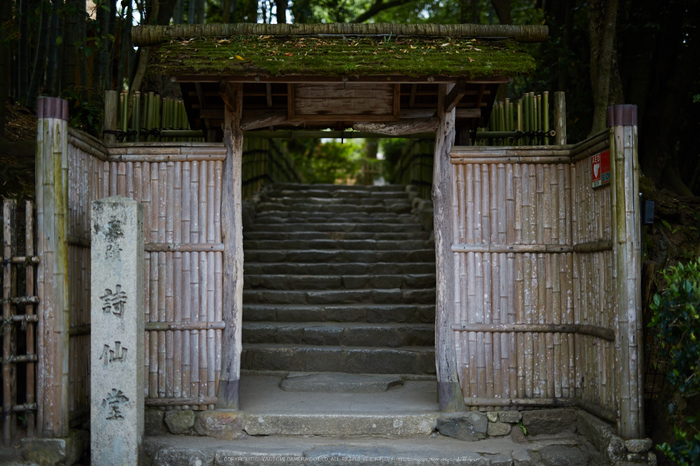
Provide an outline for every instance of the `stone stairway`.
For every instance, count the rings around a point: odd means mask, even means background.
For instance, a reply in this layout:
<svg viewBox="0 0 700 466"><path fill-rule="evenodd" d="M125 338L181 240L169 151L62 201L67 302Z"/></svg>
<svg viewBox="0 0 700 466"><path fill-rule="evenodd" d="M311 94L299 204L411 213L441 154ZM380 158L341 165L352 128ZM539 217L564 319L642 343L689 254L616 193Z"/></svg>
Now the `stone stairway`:
<svg viewBox="0 0 700 466"><path fill-rule="evenodd" d="M433 376L435 372L434 353L435 271L434 245L416 217L411 214L411 200L403 186L361 186L278 184L264 191L257 206L254 223L244 231L244 292L242 369L255 371L336 372Z"/></svg>

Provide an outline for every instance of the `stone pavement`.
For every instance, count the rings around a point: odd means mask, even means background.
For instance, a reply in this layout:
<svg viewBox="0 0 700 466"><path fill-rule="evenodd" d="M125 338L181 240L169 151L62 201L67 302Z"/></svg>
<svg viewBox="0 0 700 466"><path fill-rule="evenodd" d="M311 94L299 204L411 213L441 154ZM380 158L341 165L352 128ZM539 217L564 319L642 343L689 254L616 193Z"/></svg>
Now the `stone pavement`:
<svg viewBox="0 0 700 466"><path fill-rule="evenodd" d="M286 391L280 388L286 374L253 375L244 373L241 382L241 411L228 413L238 424L241 435L224 440L207 437L165 435L165 426L161 427L161 435L146 437L145 448L149 465L369 465L407 464L412 465L536 465L540 466L573 465L590 466L607 463L588 440L576 432L576 416L569 410L550 411L556 416L536 416L543 411L531 411L521 421L530 429L526 437L516 424L507 424L508 429L497 437L473 441L487 436L486 425L499 425L507 422L490 422L483 413L471 412L462 416L479 418L484 422L482 426L475 425L471 436L449 430L453 417L447 416L447 422L439 423L445 417L438 412L435 381L408 380L383 392L366 393L360 392ZM183 433L207 432L207 419L217 422L216 416L225 416L227 412L220 412L213 417L205 412L191 415L191 422L200 418L200 424L177 430ZM503 411L512 417L521 415L516 411ZM439 432L458 436L468 441L449 437Z"/></svg>
<svg viewBox="0 0 700 466"><path fill-rule="evenodd" d="M402 438L349 438L271 436L253 437L232 441L224 441L208 438L173 436L148 437L145 442L147 465L160 466L195 465L372 465L393 465L400 464L413 465L546 466L591 466L605 463L602 458L585 439L579 436L533 438L525 443L516 443L509 437L482 440L477 442L465 442L434 434L426 437Z"/></svg>

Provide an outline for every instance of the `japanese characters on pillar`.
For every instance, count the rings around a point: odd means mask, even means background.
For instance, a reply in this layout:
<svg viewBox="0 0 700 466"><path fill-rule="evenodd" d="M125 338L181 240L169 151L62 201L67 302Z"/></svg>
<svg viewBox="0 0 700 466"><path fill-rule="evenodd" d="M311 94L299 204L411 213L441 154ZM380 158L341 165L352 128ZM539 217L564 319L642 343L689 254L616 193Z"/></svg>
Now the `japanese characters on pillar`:
<svg viewBox="0 0 700 466"><path fill-rule="evenodd" d="M91 465L140 465L144 424L144 315L143 311L144 289L143 208L138 202L119 196L94 201L92 205L91 246Z"/></svg>

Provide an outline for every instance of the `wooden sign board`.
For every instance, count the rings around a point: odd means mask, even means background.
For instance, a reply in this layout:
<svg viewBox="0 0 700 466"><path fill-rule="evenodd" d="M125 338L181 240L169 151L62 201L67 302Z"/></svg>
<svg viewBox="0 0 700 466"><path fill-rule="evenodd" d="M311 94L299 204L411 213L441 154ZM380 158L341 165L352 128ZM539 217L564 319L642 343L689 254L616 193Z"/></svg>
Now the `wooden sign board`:
<svg viewBox="0 0 700 466"><path fill-rule="evenodd" d="M592 188L597 188L608 185L610 182L610 151L606 150L591 157L591 162Z"/></svg>
<svg viewBox="0 0 700 466"><path fill-rule="evenodd" d="M399 95L400 85L396 84L339 83L302 83L298 84L289 84L288 120L305 121L392 121L399 119L400 103Z"/></svg>

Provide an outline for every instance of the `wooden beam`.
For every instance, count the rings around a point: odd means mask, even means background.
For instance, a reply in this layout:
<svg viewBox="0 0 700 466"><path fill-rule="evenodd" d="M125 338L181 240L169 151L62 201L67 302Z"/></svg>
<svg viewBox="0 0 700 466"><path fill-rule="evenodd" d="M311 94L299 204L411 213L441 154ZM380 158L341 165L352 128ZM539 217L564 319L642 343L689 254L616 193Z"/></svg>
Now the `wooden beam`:
<svg viewBox="0 0 700 466"><path fill-rule="evenodd" d="M466 85L462 80L454 86L450 92L445 98L445 112L450 112L454 109L465 94L467 90Z"/></svg>
<svg viewBox="0 0 700 466"><path fill-rule="evenodd" d="M482 114L481 108L457 108L455 117L458 119L468 119L481 118Z"/></svg>
<svg viewBox="0 0 700 466"><path fill-rule="evenodd" d="M285 111L266 111L261 113L255 114L250 111L246 112L241 122L244 130L250 130L267 126L280 125L299 125L304 122L298 116L293 120L289 120ZM428 119L434 116L436 112L433 104L433 108L426 108L402 109L399 114L400 119ZM209 119L218 120L224 120L224 108L208 108L199 110L199 118L205 120ZM482 117L480 108L456 108L456 117L459 119L469 119ZM342 116L342 119L335 115L325 115L323 121L356 121L359 115ZM266 118L270 118L274 121L266 125L261 121L260 126L253 121L264 118ZM386 121L386 117L378 117L375 121ZM368 114L362 118L368 118L368 121L373 121ZM283 117L283 121L276 121Z"/></svg>
<svg viewBox="0 0 700 466"><path fill-rule="evenodd" d="M268 107L272 107L273 106L272 101L272 93L271 89L272 87L271 83L266 83L266 102Z"/></svg>
<svg viewBox="0 0 700 466"><path fill-rule="evenodd" d="M284 125L291 125L296 126L302 123L301 122L288 120L286 112L263 112L265 113L254 114L245 117L240 120L241 130L248 131L271 126Z"/></svg>
<svg viewBox="0 0 700 466"><path fill-rule="evenodd" d="M438 397L440 409L445 412L458 412L466 410L458 378L456 348L454 342L454 332L450 326L455 320L454 311L455 305L454 301L455 287L454 258L451 248L453 241L453 205L453 170L450 158L450 153L455 139L455 120L453 112L445 112L445 98L448 88L441 84L438 103L439 124L436 133L434 156L432 198L434 206L434 225L436 260L436 302L435 337L436 364L438 387Z"/></svg>
<svg viewBox="0 0 700 466"><path fill-rule="evenodd" d="M225 105L224 142L226 149L226 157L223 164L221 206L221 217L222 240L224 244L223 263L223 319L225 326L223 332L221 374L218 387L216 407L222 409L239 409L239 395L242 340L243 250L241 189L243 142L243 134L240 123L243 97L242 85L222 82L220 86L220 93Z"/></svg>
<svg viewBox="0 0 700 466"><path fill-rule="evenodd" d="M412 84L411 87L409 103L409 107L414 107L415 103L416 94L417 90L417 84Z"/></svg>
<svg viewBox="0 0 700 466"><path fill-rule="evenodd" d="M353 129L359 131L376 133L393 136L399 136L420 133L434 132L437 128L440 121L437 117L424 119L401 120L396 122L357 122L353 123Z"/></svg>

